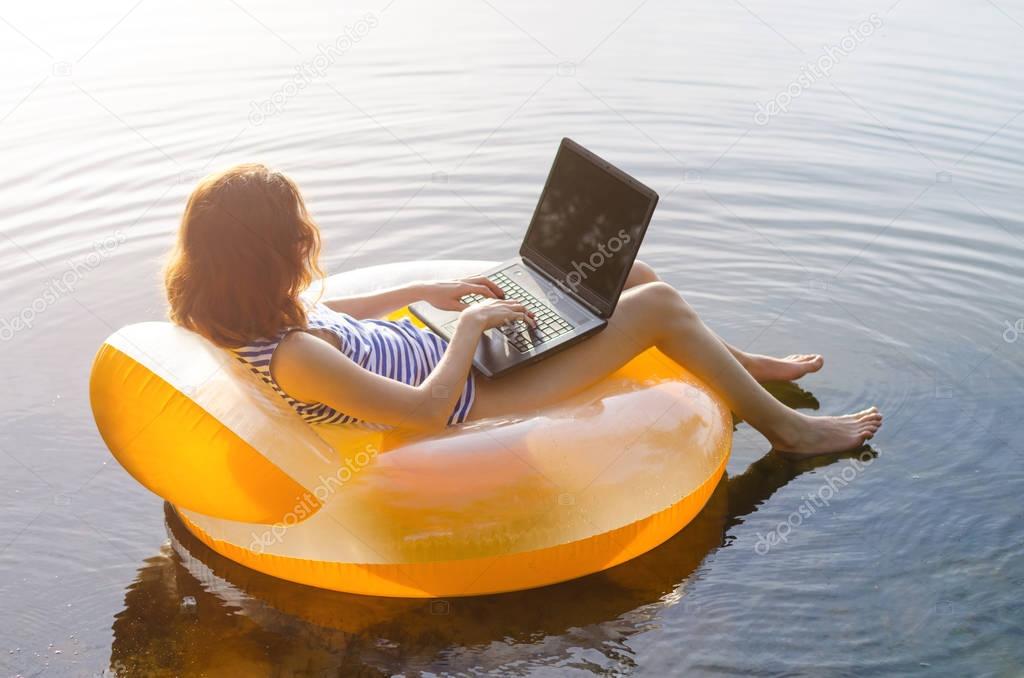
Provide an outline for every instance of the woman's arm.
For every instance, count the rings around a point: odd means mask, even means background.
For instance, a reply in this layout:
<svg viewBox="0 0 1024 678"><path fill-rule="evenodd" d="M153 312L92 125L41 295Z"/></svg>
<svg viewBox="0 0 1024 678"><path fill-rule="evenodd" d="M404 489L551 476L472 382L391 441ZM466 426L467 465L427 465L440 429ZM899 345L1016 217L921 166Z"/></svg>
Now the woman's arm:
<svg viewBox="0 0 1024 678"><path fill-rule="evenodd" d="M362 420L408 429L431 431L445 427L462 392L481 333L485 330L516 320L533 322L524 306L516 302L497 300L472 306L460 315L455 332L440 362L421 385L411 386L373 373L361 367L327 342L305 332L293 332L284 339L274 353L271 368L273 378L286 393L300 401L323 403L339 411Z"/></svg>
<svg viewBox="0 0 1024 678"><path fill-rule="evenodd" d="M325 305L335 311L345 313L357 319L382 317L393 311L423 298L427 283L415 283L361 295L332 299L325 301Z"/></svg>
<svg viewBox="0 0 1024 678"><path fill-rule="evenodd" d="M473 277L460 280L416 283L361 295L327 300L324 304L333 310L344 313L358 319L383 317L393 311L419 300L424 300L438 308L445 310L463 310L466 306L460 298L469 294L477 294L490 298L503 298L503 293L492 281L483 277Z"/></svg>

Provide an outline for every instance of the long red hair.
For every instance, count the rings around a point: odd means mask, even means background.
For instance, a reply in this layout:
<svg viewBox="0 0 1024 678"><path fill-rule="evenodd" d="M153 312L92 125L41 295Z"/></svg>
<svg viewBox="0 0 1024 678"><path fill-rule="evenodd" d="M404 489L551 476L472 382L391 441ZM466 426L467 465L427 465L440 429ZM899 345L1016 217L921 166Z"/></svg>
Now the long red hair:
<svg viewBox="0 0 1024 678"><path fill-rule="evenodd" d="M243 164L204 178L189 196L174 249L165 268L164 281L172 321L204 336L221 346L238 347L258 338L269 337L286 328L306 325L306 309L298 295L323 273L319 267L320 235L293 180L260 164Z"/></svg>

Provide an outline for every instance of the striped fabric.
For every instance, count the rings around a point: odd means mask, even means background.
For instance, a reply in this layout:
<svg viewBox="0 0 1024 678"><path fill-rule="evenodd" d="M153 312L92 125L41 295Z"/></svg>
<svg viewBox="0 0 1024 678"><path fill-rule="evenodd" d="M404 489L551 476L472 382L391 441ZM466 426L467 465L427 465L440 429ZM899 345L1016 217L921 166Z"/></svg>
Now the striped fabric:
<svg viewBox="0 0 1024 678"><path fill-rule="evenodd" d="M419 329L407 319L392 321L376 319L358 320L346 314L333 311L321 302L310 308L308 316L308 329L326 330L338 338L343 353L360 366L374 373L414 386L423 382L440 360L448 343L431 332ZM389 426L362 421L334 409L322 403L298 401L285 393L271 376L270 363L274 351L290 330L285 330L271 338L258 340L249 345L231 350L235 356L275 391L308 423L353 424L365 428L386 430ZM448 421L449 425L465 422L473 403L475 388L473 374L471 373Z"/></svg>

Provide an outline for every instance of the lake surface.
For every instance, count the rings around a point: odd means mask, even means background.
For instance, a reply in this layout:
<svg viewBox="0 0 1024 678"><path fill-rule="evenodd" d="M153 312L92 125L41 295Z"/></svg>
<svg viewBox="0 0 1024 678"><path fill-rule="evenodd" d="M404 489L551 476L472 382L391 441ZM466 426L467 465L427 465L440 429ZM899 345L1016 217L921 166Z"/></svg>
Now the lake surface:
<svg viewBox="0 0 1024 678"><path fill-rule="evenodd" d="M1024 69L1024 2L703 2L557 3L492 1L357 4L250 1L167 3L0 3L0 375L4 395L0 419L0 673L27 675L675 675L1024 675L1024 433L1020 424L1024 389ZM835 414L876 403L888 416L867 466L843 457L795 463L776 457L747 425L739 425L726 479L697 521L662 547L612 571L539 591L446 602L383 600L318 591L268 579L217 557L188 538L160 503L113 462L93 426L86 393L91 359L105 337L124 324L163 317L159 270L191 186L206 172L235 162L265 160L296 177L323 229L327 271L420 258L502 259L516 250L560 137L571 136L651 185L662 197L641 255L686 294L712 327L736 345L761 353L821 352L828 361L823 372L773 391L790 405ZM829 504L804 516L800 508L827 495Z"/></svg>

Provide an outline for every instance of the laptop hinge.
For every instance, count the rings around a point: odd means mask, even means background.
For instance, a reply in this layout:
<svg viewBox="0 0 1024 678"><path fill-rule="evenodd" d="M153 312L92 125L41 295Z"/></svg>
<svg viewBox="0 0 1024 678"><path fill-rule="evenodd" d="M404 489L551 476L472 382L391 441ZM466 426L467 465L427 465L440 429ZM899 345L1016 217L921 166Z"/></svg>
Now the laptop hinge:
<svg viewBox="0 0 1024 678"><path fill-rule="evenodd" d="M521 260L557 287L561 291L599 318L603 318L601 311L579 295L574 292L563 285L540 267L525 256L520 256Z"/></svg>

